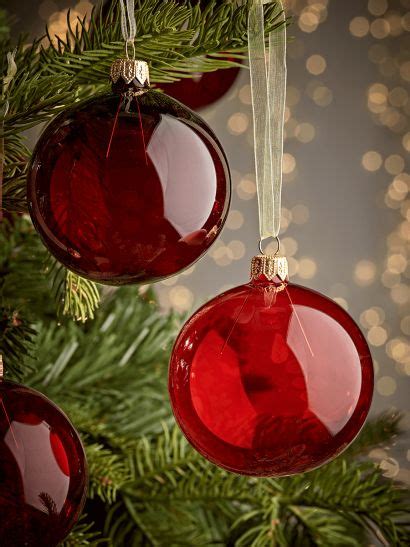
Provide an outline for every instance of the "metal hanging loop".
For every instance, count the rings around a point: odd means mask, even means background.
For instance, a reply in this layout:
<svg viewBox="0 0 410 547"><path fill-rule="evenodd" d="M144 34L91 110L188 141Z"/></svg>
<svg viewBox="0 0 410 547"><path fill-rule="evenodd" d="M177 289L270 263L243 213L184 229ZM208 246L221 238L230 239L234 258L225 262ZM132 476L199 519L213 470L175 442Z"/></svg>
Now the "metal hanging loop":
<svg viewBox="0 0 410 547"><path fill-rule="evenodd" d="M275 236L273 239L275 240L277 244L277 248L273 256L278 256L281 246L280 240L278 236ZM266 256L266 254L264 250L263 249L263 239L260 239L259 244L259 250L261 255Z"/></svg>

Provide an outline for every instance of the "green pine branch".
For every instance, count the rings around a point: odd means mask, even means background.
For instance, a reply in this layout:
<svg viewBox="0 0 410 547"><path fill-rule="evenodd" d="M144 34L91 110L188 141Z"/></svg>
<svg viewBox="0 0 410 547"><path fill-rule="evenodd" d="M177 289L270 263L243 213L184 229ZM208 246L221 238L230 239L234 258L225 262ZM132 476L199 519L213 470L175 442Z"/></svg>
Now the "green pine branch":
<svg viewBox="0 0 410 547"><path fill-rule="evenodd" d="M83 547L90 546L95 547L103 545L107 546L109 545L108 540L102 538L98 532L93 531L93 523L82 522L86 520L86 515L83 515L79 523L75 526L73 530L69 536L61 545L61 547Z"/></svg>

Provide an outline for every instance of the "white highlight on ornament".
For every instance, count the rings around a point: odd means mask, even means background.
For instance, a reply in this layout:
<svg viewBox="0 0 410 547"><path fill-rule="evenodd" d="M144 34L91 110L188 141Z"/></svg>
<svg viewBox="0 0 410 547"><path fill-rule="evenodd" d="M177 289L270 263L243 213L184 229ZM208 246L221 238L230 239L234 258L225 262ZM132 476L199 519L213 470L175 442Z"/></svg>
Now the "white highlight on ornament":
<svg viewBox="0 0 410 547"><path fill-rule="evenodd" d="M210 215L216 198L217 186L217 175L211 155L205 144L188 126L169 116L162 116L161 121L156 128L147 147L147 153L156 170L159 179L161 183L164 202L164 210L165 216L182 238L186 238L188 243L194 237L206 237L207 231L202 229ZM190 155L186 155L184 163L179 162L189 138L191 143ZM192 201L192 190L195 186L196 199ZM196 172L196 178L192 178L192 172Z"/></svg>
<svg viewBox="0 0 410 547"><path fill-rule="evenodd" d="M271 237L277 237L280 230L282 174L283 138L285 112L287 71L286 64L286 29L285 25L279 32L272 32L269 36L269 46L267 51L265 45L264 16L264 5L272 2L272 0L255 0L250 10L248 23L249 53L254 129L255 165L259 207L260 233L261 240ZM285 15L281 0L277 4L285 21Z"/></svg>
<svg viewBox="0 0 410 547"><path fill-rule="evenodd" d="M43 493L44 483L48 484L47 493L52 500L58 514L63 509L67 496L70 484L70 479L61 468L52 446L51 433L48 425L44 422L37 424L27 424L13 420L4 437L4 442L14 457L14 461L19 470L22 477L30 477L29 488L23 482L25 503L39 511L47 514L47 508L44 503ZM49 476L59 479L50 483ZM31 433L34 429L37 433Z"/></svg>

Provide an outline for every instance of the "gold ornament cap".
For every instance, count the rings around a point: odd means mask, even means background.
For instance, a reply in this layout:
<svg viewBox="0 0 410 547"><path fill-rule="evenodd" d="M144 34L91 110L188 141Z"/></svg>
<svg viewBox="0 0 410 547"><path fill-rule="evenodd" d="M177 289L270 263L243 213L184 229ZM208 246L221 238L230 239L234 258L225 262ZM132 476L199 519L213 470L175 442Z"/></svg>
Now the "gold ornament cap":
<svg viewBox="0 0 410 547"><path fill-rule="evenodd" d="M258 280L263 275L268 281L272 281L277 278L284 282L288 277L288 262L285 256L269 255L261 255L254 256L251 263L251 280Z"/></svg>
<svg viewBox="0 0 410 547"><path fill-rule="evenodd" d="M110 76L111 81L115 84L122 78L125 83L129 84L135 80L139 86L143 88L148 88L150 84L149 65L144 61L126 58L122 58L114 61L111 67Z"/></svg>

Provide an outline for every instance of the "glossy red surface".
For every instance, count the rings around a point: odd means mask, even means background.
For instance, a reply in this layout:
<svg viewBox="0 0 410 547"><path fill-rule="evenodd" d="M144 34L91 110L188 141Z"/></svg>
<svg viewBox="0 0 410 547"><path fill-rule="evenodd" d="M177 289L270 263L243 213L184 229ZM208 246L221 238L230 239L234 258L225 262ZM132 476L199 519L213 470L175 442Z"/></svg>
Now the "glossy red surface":
<svg viewBox="0 0 410 547"><path fill-rule="evenodd" d="M333 301L309 289L290 284L278 293L273 284L265 282L240 286L219 296L202 307L184 326L175 344L170 364L169 387L172 405L176 419L187 438L200 453L214 463L231 471L247 475L262 476L288 475L310 470L334 458L353 440L363 425L371 403L373 388L373 370L370 352L362 333L347 313Z"/></svg>
<svg viewBox="0 0 410 547"><path fill-rule="evenodd" d="M85 501L87 484L87 469L84 451L77 433L64 414L42 394L21 385L2 380L0 386L0 545L14 547L55 547L64 539L78 519Z"/></svg>
<svg viewBox="0 0 410 547"><path fill-rule="evenodd" d="M158 84L158 87L176 99L194 110L199 110L204 108L210 106L220 100L231 90L237 79L241 69L237 67L226 69L221 69L213 72L196 74L193 78L185 78L176 82L165 84Z"/></svg>
<svg viewBox="0 0 410 547"><path fill-rule="evenodd" d="M98 282L116 285L149 282L173 275L188 267L207 251L220 232L227 214L230 197L230 175L224 152L210 128L195 114L176 101L156 91L151 91L127 104L127 100L115 95L102 96L76 106L57 117L45 130L35 150L28 183L29 208L33 222L47 247L57 259L74 272Z"/></svg>

